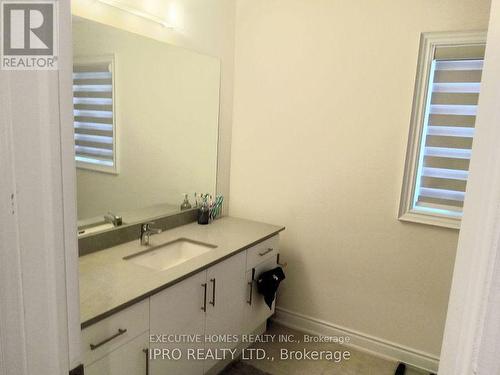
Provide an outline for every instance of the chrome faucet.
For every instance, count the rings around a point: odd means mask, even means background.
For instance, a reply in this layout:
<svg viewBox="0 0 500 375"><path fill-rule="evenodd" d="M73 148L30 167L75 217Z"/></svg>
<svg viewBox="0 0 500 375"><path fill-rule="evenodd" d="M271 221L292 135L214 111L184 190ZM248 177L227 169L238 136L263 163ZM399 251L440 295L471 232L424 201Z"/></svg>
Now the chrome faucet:
<svg viewBox="0 0 500 375"><path fill-rule="evenodd" d="M162 230L158 228L153 228L152 225L154 225L154 222L149 222L141 224L140 241L141 245L146 246L148 246L150 241L150 236L153 234L158 234L162 232Z"/></svg>
<svg viewBox="0 0 500 375"><path fill-rule="evenodd" d="M108 223L112 223L114 227L117 227L122 225L122 217L114 214L110 212L109 212L105 215L104 216L104 221Z"/></svg>

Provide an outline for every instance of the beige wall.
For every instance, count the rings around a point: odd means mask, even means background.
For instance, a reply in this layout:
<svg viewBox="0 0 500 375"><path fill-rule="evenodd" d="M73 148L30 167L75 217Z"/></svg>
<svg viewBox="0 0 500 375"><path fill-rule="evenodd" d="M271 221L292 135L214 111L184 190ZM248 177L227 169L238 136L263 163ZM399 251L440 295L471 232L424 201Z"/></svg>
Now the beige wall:
<svg viewBox="0 0 500 375"><path fill-rule="evenodd" d="M229 192L229 181L233 88L235 5L235 0L212 0L208 1L192 0L124 0L125 3L153 14L162 15L176 28L171 30L92 0L72 0L72 14L121 28L175 45L190 49L219 58L221 62L221 79L218 156L217 185L218 193L225 195L227 203Z"/></svg>
<svg viewBox="0 0 500 375"><path fill-rule="evenodd" d="M234 118L231 167L231 215L287 225L282 238L283 258L288 262L287 277L280 294L278 306L437 356L440 349L457 240L457 231L401 222L397 218L411 108L420 32L487 28L488 0L350 1L328 0L239 0L237 4Z"/></svg>

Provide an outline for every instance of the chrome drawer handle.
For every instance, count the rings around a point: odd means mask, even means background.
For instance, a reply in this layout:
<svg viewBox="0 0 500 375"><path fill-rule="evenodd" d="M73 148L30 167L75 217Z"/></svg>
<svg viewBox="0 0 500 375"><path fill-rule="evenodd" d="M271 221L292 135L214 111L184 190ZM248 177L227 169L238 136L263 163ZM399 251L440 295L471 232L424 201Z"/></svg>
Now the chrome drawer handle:
<svg viewBox="0 0 500 375"><path fill-rule="evenodd" d="M204 299L203 306L201 308L202 311L206 312L207 310L207 283L200 284L204 290Z"/></svg>
<svg viewBox="0 0 500 375"><path fill-rule="evenodd" d="M90 344L90 348L91 350L95 350L101 346L118 337L126 333L127 331L127 329L118 329L118 332L114 335L108 338L97 344Z"/></svg>
<svg viewBox="0 0 500 375"><path fill-rule="evenodd" d="M250 291L249 298L246 302L251 306L252 304L253 288L253 284L255 277L255 268L252 268L251 279L252 280L248 282L248 286L250 287Z"/></svg>
<svg viewBox="0 0 500 375"><path fill-rule="evenodd" d="M263 256L273 251L275 249L271 248L268 248L267 250L263 252L259 252L259 255L262 256Z"/></svg>
<svg viewBox="0 0 500 375"><path fill-rule="evenodd" d="M145 348L147 349L143 349L144 354L145 352L146 361L146 365L145 369L146 375L149 375L149 349Z"/></svg>
<svg viewBox="0 0 500 375"><path fill-rule="evenodd" d="M212 301L208 303L215 307L216 292L215 287L216 289L216 279L214 278L210 280L213 284L213 288Z"/></svg>
<svg viewBox="0 0 500 375"><path fill-rule="evenodd" d="M248 282L248 286L250 287L249 294L249 299L247 301L247 305L248 303L251 307L252 303L253 287L253 281L249 281L251 282Z"/></svg>

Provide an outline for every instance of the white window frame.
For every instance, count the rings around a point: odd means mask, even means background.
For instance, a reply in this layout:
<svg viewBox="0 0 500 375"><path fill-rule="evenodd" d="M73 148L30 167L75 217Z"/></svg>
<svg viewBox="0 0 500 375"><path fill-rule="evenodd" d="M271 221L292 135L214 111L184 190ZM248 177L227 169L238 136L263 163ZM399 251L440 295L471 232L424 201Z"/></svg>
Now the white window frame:
<svg viewBox="0 0 500 375"><path fill-rule="evenodd" d="M74 56L74 63L79 63L83 64L88 63L104 63L108 62L111 64L112 76L112 97L113 119L112 125L113 129L113 167L103 166L83 162L75 160L77 168L111 174L118 175L119 171L118 142L117 122L116 99L116 73L115 54L105 54L107 55L84 56Z"/></svg>
<svg viewBox="0 0 500 375"><path fill-rule="evenodd" d="M413 207L418 171L419 160L423 136L426 106L429 92L429 82L432 64L436 48L443 46L486 44L486 31L468 31L466 32L440 32L422 33L421 38L416 79L406 159L399 213L400 220L456 229L460 229L461 216L452 216L432 211L424 212Z"/></svg>

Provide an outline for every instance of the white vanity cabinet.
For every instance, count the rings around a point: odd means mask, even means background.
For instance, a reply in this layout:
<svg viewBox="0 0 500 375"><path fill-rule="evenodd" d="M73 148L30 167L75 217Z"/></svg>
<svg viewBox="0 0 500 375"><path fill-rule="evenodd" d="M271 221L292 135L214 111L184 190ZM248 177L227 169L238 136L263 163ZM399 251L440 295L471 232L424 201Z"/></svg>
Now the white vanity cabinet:
<svg viewBox="0 0 500 375"><path fill-rule="evenodd" d="M204 336L217 335L240 334L242 329L243 309L245 294L244 278L246 257L244 251L227 259L155 295L150 298L150 329L151 335L198 335L203 338L201 342L191 342L151 343L151 350L158 349L166 349L171 356L173 350L180 350L183 358L178 360L165 358L158 358L151 361L151 375L178 374L202 374L215 365L217 361L188 360L188 350L220 347L231 348L238 344L218 343L205 343Z"/></svg>
<svg viewBox="0 0 500 375"><path fill-rule="evenodd" d="M243 312L245 297L245 268L246 256L244 251L213 266L207 270L208 293L208 302L205 321L205 335L214 337L217 335L241 335L243 324ZM229 348L233 350L239 343L237 342L205 342L205 349ZM205 372L215 365L216 361L207 359L204 363Z"/></svg>
<svg viewBox="0 0 500 375"><path fill-rule="evenodd" d="M265 302L262 296L258 293L256 285L256 277L261 273L272 269L276 267L276 259L270 259L254 267L254 271L250 270L246 272L247 294L247 298L245 302L244 315L244 333L251 333L270 317L274 314L275 307L275 303L273 302L271 310Z"/></svg>
<svg viewBox="0 0 500 375"><path fill-rule="evenodd" d="M205 327L205 309L208 293L206 279L206 271L202 271L150 297L150 331L151 335L200 335L204 335ZM187 354L188 349L204 348L204 344L197 342L175 342L175 340L166 340L170 342L150 343L150 350L160 349L165 350L165 354L176 356L179 349L183 357L179 359L157 358L150 361L150 375L183 374L189 375L203 374L203 361L188 361Z"/></svg>
<svg viewBox="0 0 500 375"><path fill-rule="evenodd" d="M165 375L169 374L200 375L208 372L218 362L214 360L192 360L193 351L223 348L236 348L240 342L206 342L205 338L247 334L253 332L267 320L274 312L274 303L271 310L265 303L262 296L258 294L255 281L259 274L276 267L278 250L278 236L276 235L186 278L140 302L101 321L83 330L82 335L85 348L85 375ZM147 349L151 355L148 362ZM157 342L161 334L162 340Z"/></svg>
<svg viewBox="0 0 500 375"><path fill-rule="evenodd" d="M268 306L261 295L257 291L256 279L262 273L277 267L277 260L279 241L278 236L275 236L262 242L247 250L246 284L247 286L246 298L244 308L244 322L243 331L246 333L251 333L270 317L274 314L275 306L274 301L271 310Z"/></svg>

